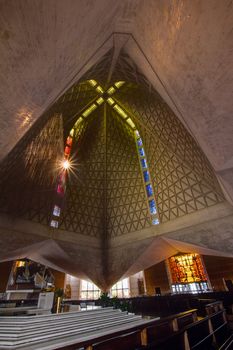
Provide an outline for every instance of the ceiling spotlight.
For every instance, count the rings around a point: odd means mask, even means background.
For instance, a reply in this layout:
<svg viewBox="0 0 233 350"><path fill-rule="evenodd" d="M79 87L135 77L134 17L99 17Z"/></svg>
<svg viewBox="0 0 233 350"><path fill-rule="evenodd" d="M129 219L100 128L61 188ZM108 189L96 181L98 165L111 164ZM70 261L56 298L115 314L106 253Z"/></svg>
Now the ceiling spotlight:
<svg viewBox="0 0 233 350"><path fill-rule="evenodd" d="M68 160L64 160L62 163L62 167L67 170L70 168L71 164Z"/></svg>

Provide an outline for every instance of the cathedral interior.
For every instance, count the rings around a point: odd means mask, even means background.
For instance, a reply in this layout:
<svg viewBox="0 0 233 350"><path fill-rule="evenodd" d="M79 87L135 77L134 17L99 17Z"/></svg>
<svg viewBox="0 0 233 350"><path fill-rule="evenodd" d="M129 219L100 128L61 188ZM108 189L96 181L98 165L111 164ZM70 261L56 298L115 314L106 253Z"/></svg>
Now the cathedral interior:
<svg viewBox="0 0 233 350"><path fill-rule="evenodd" d="M232 187L232 100L229 94L232 89L230 62L232 13L216 1L214 6L201 2L158 2L158 9L154 1L128 1L113 3L101 1L81 5L38 1L34 5L21 0L14 4L10 2L2 2L1 21L1 150L0 189L1 235L0 260L4 261L26 258L38 261L61 271L92 281L105 291L118 280L143 270L180 252L192 252L215 256L232 257L233 228ZM222 15L217 27L213 21L219 11ZM100 20L99 13L104 10L107 15ZM202 32L205 22L209 32ZM63 168L63 160L67 161L67 169ZM81 8L80 17L74 16Z"/></svg>
<svg viewBox="0 0 233 350"><path fill-rule="evenodd" d="M34 317L41 317L41 333L47 316L55 323L54 315L44 315L46 311L58 314L61 310L58 298L65 298L71 311L84 300L95 301L101 297L129 299L135 313L119 316L115 309L111 317L122 317L125 323L132 322L140 333L139 345L146 349L168 350L172 347L147 347L143 325L153 322L137 317L138 304L144 305L140 317L170 315L178 332L178 318L171 313L190 310L191 304L184 310L180 297L195 294L215 303L206 305L205 314L199 308L189 311L193 322L212 323L211 333L203 339L211 338L211 346L197 349L222 349L223 338L219 341L211 312L222 316L225 341L229 335L225 309L232 314L233 280L233 82L233 0L114 0L1 0L0 5L0 292L0 349L17 349L31 350L30 342L38 342L36 325L31 339L21 323L20 335L13 334L14 342L8 343L15 326L18 332L18 320L11 318L13 328L8 330L2 315L6 314L6 304L11 316L37 307ZM61 322L50 343L42 341L35 349L77 349L77 344L88 350L141 350L130 340L131 347L96 346L91 340L80 342L80 338L63 339L63 326L70 315L61 316ZM56 302L46 310L40 307L44 292L50 295L55 292ZM186 328L181 328L190 345L177 350L196 349ZM95 311L88 322L94 324L100 315L111 311L103 309ZM108 325L104 324L100 333L95 329L97 340L109 333ZM197 331L194 338L201 344L204 340L198 340L201 332ZM125 332L115 321L116 331ZM24 339L18 349L18 336ZM70 320L69 333L74 328ZM77 325L81 315L77 312Z"/></svg>

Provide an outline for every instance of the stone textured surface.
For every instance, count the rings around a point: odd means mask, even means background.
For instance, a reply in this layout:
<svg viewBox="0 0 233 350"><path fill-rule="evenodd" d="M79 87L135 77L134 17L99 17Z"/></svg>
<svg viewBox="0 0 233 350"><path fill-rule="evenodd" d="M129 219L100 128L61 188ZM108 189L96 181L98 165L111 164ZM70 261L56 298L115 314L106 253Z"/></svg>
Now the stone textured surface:
<svg viewBox="0 0 233 350"><path fill-rule="evenodd" d="M117 14L121 16L122 12L121 2L86 0L77 1L73 0L63 1L50 0L46 1L41 0L34 2L20 0L16 2L11 1L1 1L0 8L0 77L2 83L0 105L0 156L3 157L16 143L25 132L45 110L61 93L71 82L95 51L108 37L112 33Z"/></svg>
<svg viewBox="0 0 233 350"><path fill-rule="evenodd" d="M233 25L233 2L226 0L220 2L216 0L210 1L158 1L149 0L145 3L141 2L138 8L133 32L141 48L165 87L166 91L178 108L185 123L195 137L214 167L216 171L224 171L231 173L233 164L233 141L232 137L233 129L233 121L232 117L233 103L232 97L233 87L233 72L232 68L233 60L232 52L233 48L233 39L232 35ZM231 195L233 182L231 177L224 183L224 187L231 186ZM137 64L137 54L133 57ZM148 74L146 67L144 73Z"/></svg>

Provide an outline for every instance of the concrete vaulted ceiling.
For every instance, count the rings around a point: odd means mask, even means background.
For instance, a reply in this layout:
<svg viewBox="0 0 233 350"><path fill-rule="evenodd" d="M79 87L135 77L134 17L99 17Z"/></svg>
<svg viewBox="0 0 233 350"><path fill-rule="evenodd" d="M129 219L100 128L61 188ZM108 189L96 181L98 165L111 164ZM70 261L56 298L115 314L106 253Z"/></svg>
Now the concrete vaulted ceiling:
<svg viewBox="0 0 233 350"><path fill-rule="evenodd" d="M105 290L118 279L150 266L180 251L194 251L206 254L232 256L233 240L233 187L232 100L233 80L231 64L233 43L232 37L233 6L231 1L189 2L149 1L39 1L35 3L4 1L0 3L0 52L1 98L0 111L2 127L0 132L1 182L0 260L27 257L83 278L89 278ZM156 227L151 224L145 191L132 131L111 107L101 106L87 118L85 129L80 130L74 150L78 164L76 176L68 180L65 204L58 229L49 228L57 172L53 166L63 157L64 139L78 116L98 94L87 83L87 79L95 79L106 89L118 80L125 80L125 85L113 96L132 118L143 139L151 174L160 220Z"/></svg>

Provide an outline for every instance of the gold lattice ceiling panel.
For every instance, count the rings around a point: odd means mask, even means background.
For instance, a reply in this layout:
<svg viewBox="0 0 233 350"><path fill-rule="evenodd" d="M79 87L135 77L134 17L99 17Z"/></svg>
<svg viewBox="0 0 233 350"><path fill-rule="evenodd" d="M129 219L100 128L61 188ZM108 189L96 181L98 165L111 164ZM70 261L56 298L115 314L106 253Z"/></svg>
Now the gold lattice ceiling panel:
<svg viewBox="0 0 233 350"><path fill-rule="evenodd" d="M107 170L106 174L107 180L107 214L108 232L110 236L120 235L131 232L137 231L147 227L151 226L151 223L145 191L136 148L135 139L133 130L119 117L115 111L108 107L107 112L107 159L106 157Z"/></svg>
<svg viewBox="0 0 233 350"><path fill-rule="evenodd" d="M89 120L81 123L77 130L76 139L72 152L74 159L74 170L70 172L68 177L64 208L62 211L60 228L86 235L100 237L104 230L104 208L105 164L105 129L103 111L102 107L98 112L94 112Z"/></svg>
<svg viewBox="0 0 233 350"><path fill-rule="evenodd" d="M60 228L71 231L98 237L102 235L117 236L151 226L145 186L139 164L133 131L112 108L102 105L80 124L76 131L75 143L71 154L77 165L76 174L70 174L67 183L67 189L63 205ZM128 56L122 52L113 71L110 85L122 79L126 83L117 91L113 97L134 122L142 137L152 180L160 222L164 222L216 204L224 200L222 193L212 168L198 145L179 120ZM18 215L23 212L31 219L47 224L50 213L48 209L51 204L51 191L55 188L54 176L48 186L41 183L41 177L49 181L45 174L51 173L50 167L61 154L62 133L66 136L81 113L98 97L98 92L85 80L95 78L106 90L113 53L111 49L99 62L88 71L82 79L65 92L44 116L30 130L2 164L2 177L1 181L2 201L1 210L5 212L10 208ZM31 198L30 206L20 206L18 197L23 203L18 184L25 181L14 178L21 168L25 171L22 179L31 178L22 193ZM20 164L19 151L26 162L29 158L26 168ZM62 121L54 117L55 112L62 114ZM29 195L35 192L37 187L39 195Z"/></svg>
<svg viewBox="0 0 233 350"><path fill-rule="evenodd" d="M131 82L126 84L117 92L115 97L119 104L124 107L136 123L143 140L153 182L158 209L161 223L219 203L224 200L221 190L213 170L209 162L196 142L183 125L178 118L145 78L138 70L128 56L123 54L118 61L114 78L115 80L119 75Z"/></svg>

